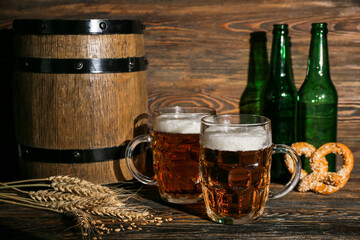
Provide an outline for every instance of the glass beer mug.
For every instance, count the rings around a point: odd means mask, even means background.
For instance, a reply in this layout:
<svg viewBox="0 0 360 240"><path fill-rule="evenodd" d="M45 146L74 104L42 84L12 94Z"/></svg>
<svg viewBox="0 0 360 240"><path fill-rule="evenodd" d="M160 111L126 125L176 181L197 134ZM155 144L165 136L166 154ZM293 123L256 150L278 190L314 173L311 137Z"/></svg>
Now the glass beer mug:
<svg viewBox="0 0 360 240"><path fill-rule="evenodd" d="M262 116L248 115L216 115L203 117L201 121L200 146L200 178L207 214L213 221L226 224L249 223L257 220L262 214L264 210L266 201L270 198L278 198L283 196L293 189L299 180L301 167L301 162L295 151L291 148L285 145L273 144L271 139L271 127L270 120ZM269 191L270 185L270 180L271 158L274 153L286 153L290 155L294 165L296 168L290 180L283 188L278 191L273 193Z"/></svg>
<svg viewBox="0 0 360 240"><path fill-rule="evenodd" d="M202 193L199 178L199 154L200 150L199 139L201 118L207 115L215 114L215 110L207 107L185 107L175 106L177 107L161 108L153 112L153 132L149 135L141 135L133 139L128 146L125 154L128 167L133 176L139 181L145 184L153 185L157 185L162 199L169 202L182 204L193 203L197 202L202 199ZM144 175L137 170L133 162L133 152L136 146L143 142L150 142L152 146L153 155L154 179Z"/></svg>

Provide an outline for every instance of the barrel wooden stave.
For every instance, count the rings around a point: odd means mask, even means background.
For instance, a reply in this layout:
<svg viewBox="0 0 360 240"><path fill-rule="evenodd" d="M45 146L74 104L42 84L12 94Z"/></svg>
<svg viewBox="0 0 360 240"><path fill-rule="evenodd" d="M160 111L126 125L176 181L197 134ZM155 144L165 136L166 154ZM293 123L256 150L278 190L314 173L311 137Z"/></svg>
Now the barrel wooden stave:
<svg viewBox="0 0 360 240"><path fill-rule="evenodd" d="M25 178L46 178L52 176L56 176L60 175L67 176L76 176L89 181L96 183L113 183L121 181L125 181L133 179L132 175L127 169L125 159L119 159L111 161L82 164L51 163L31 161L20 159L21 171L21 176Z"/></svg>
<svg viewBox="0 0 360 240"><path fill-rule="evenodd" d="M15 133L18 143L28 147L43 149L70 150L77 149L83 149L87 150L122 146L134 137L139 128L134 121L139 117L147 113L146 71L93 73L49 73L23 72L14 70L14 105ZM50 59L111 59L145 57L144 44L143 34L111 34L67 35L43 35L15 34L14 38L15 54L18 57ZM72 163L63 163L48 161L26 160L20 157L22 177L31 178L48 177L54 175L68 175L77 176L98 183L109 183L133 179L123 159L115 159L97 162L80 163L74 158ZM145 129L142 122L141 128Z"/></svg>
<svg viewBox="0 0 360 240"><path fill-rule="evenodd" d="M115 58L140 57L145 55L143 35L137 34L113 34L109 35L15 35L15 46L17 46L16 53L19 56L46 58Z"/></svg>
<svg viewBox="0 0 360 240"><path fill-rule="evenodd" d="M91 75L85 74L47 74L19 73L15 78L16 98L15 107L16 137L19 143L32 147L59 149L77 149L100 148L118 146L133 138L133 127L136 117L147 112L146 96L146 72L142 72Z"/></svg>

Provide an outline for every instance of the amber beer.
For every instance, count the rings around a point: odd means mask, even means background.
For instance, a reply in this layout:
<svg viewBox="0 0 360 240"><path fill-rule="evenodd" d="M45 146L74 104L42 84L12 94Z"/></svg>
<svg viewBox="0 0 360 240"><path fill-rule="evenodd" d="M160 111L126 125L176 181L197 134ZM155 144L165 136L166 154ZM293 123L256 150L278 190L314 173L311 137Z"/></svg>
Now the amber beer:
<svg viewBox="0 0 360 240"><path fill-rule="evenodd" d="M153 150L153 153L155 157L154 168L156 178L159 184L159 190L163 195L167 195L168 198L175 198L194 199L198 198L201 193L201 188L198 175L199 153L199 134L188 134L164 133L154 132L153 137L155 142Z"/></svg>
<svg viewBox="0 0 360 240"><path fill-rule="evenodd" d="M201 168L202 178L204 182L204 198L207 206L218 215L239 218L250 215L255 219L262 214L269 191L270 181L270 162L271 146L257 146L257 150L250 144L257 141L249 141L248 136L243 138L233 138L232 146L227 137L209 135L209 139L201 149ZM265 142L261 139L258 139L259 142Z"/></svg>
<svg viewBox="0 0 360 240"><path fill-rule="evenodd" d="M155 177L158 183L160 194L167 199L184 201L189 202L197 202L201 197L201 188L199 178L199 159L200 145L199 141L200 129L200 118L205 115L199 115L195 117L194 113L175 113L162 115L156 118L156 123L152 136L154 140L153 148Z"/></svg>
<svg viewBox="0 0 360 240"><path fill-rule="evenodd" d="M213 221L226 224L247 223L255 221L262 215L268 197L277 198L282 196L289 192L296 184L300 175L300 162L298 157L292 149L284 145L273 144L271 140L271 128L270 121L266 118L260 116L248 115L220 115L218 116L209 116L202 119L200 139L200 178L206 210L208 215ZM296 167L296 173L285 187L276 193L270 193L270 182L271 160L273 152L285 152L291 155Z"/></svg>
<svg viewBox="0 0 360 240"><path fill-rule="evenodd" d="M212 108L196 107L176 107L174 108L165 108L155 111L153 115L153 130L150 136L146 135L135 138L129 145L126 151L127 157L127 163L130 170L136 179L146 184L158 185L160 195L163 200L174 203L186 204L187 203L195 203L202 199L202 192L199 177L199 158L200 146L199 141L201 118L207 115L216 113ZM139 142L152 142L154 173L155 173L154 180L139 173L132 163L131 156L133 148Z"/></svg>

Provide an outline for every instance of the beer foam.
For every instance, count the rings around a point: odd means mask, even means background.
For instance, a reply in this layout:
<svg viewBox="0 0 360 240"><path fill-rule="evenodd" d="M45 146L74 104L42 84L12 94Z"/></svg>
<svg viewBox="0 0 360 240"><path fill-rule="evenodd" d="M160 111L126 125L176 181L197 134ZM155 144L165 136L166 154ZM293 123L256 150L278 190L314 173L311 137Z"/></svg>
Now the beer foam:
<svg viewBox="0 0 360 240"><path fill-rule="evenodd" d="M201 124L200 119L204 116L206 116L204 114L182 113L179 113L175 114L170 114L162 115L157 118L156 126L154 130L160 132L172 133L189 134L199 134L200 132L200 126Z"/></svg>
<svg viewBox="0 0 360 240"><path fill-rule="evenodd" d="M254 151L266 148L271 146L271 135L265 130L261 127L252 127L252 129L240 130L242 129L231 130L223 132L209 130L201 140L201 144L203 147L215 150L228 151Z"/></svg>

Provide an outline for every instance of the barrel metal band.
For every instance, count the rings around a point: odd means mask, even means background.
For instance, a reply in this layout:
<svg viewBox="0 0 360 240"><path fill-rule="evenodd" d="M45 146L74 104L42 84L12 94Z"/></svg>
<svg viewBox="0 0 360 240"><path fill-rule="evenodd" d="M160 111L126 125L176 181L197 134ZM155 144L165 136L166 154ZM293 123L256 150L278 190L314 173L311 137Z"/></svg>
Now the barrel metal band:
<svg viewBox="0 0 360 240"><path fill-rule="evenodd" d="M42 58L16 57L15 60L15 70L20 72L43 73L50 73L59 74L64 73L73 74L96 73L119 73L130 72L145 71L147 68L148 62L145 57L112 58L96 59L62 59Z"/></svg>
<svg viewBox="0 0 360 240"><path fill-rule="evenodd" d="M125 157L125 153L126 145L117 146L113 147L106 148L86 149L75 149L63 150L53 149L37 148L25 146L21 144L18 144L19 157L23 159L28 161L32 161L52 163L87 163L107 161L120 159Z"/></svg>
<svg viewBox="0 0 360 240"><path fill-rule="evenodd" d="M14 34L46 35L78 35L101 34L143 34L145 27L140 21L134 20L108 20L100 19L78 20L49 20L27 19L22 19L18 20L14 20L13 25Z"/></svg>

